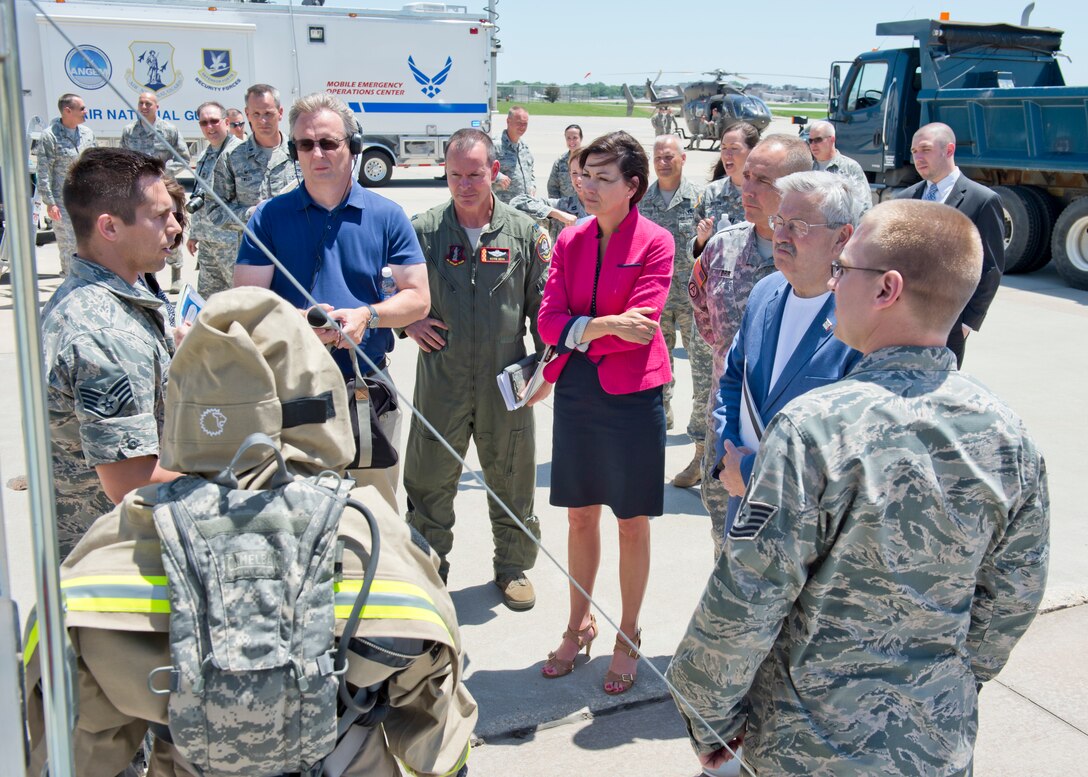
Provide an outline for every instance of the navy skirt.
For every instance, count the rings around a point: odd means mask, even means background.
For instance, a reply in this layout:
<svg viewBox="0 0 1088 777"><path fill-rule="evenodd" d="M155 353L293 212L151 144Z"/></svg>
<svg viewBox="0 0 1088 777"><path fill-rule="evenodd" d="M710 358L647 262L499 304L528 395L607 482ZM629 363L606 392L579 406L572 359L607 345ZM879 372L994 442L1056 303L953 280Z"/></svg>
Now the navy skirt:
<svg viewBox="0 0 1088 777"><path fill-rule="evenodd" d="M662 515L663 507L666 431L662 386L620 396L609 394L601 387L596 366L580 352L573 352L557 382L554 395L554 418L550 504L563 507L582 507L600 504L608 506L618 518Z"/></svg>

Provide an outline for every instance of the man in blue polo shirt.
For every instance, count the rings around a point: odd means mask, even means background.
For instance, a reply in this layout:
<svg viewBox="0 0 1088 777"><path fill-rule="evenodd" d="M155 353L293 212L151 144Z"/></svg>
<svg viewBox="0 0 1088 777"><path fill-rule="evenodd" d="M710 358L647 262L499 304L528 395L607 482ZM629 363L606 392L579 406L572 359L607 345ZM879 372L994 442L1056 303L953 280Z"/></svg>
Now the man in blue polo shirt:
<svg viewBox="0 0 1088 777"><path fill-rule="evenodd" d="M430 297L425 261L409 220L398 205L361 187L352 176L353 157L361 144L354 115L340 99L322 92L298 99L289 111L290 149L300 167L304 185L264 202L254 212L240 246L233 284L267 287L301 309L309 305L297 282L312 295L379 369L384 369L386 355L395 344L390 328L403 327L423 318L429 309ZM399 465L380 470L353 470L349 473L360 483L375 485L395 510ZM349 341L334 330L317 330L318 338L337 348L334 355L347 380L354 376ZM383 301L381 291L381 270L389 266L398 291ZM277 269L258 247L254 237L271 251L292 276ZM387 437L397 442L400 413L388 419ZM373 370L361 357L357 367L368 378Z"/></svg>

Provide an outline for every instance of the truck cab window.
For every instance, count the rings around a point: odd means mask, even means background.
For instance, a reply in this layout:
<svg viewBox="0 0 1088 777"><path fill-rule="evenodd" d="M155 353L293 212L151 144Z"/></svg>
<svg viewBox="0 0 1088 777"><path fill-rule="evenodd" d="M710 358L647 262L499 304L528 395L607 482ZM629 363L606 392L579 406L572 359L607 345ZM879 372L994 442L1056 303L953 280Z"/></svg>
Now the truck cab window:
<svg viewBox="0 0 1088 777"><path fill-rule="evenodd" d="M862 66L851 85L846 106L846 111L854 111L869 108L877 105L881 102L887 78L888 66L887 62L871 62Z"/></svg>

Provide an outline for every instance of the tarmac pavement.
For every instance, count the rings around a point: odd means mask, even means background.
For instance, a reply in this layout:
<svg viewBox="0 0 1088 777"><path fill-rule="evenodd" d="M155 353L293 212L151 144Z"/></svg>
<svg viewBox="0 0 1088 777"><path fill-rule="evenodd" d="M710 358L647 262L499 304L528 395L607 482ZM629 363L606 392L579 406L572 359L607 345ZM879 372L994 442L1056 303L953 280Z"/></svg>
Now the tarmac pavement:
<svg viewBox="0 0 1088 777"><path fill-rule="evenodd" d="M1005 671L982 691L975 775L985 777L1014 773L1043 777L1082 774L1088 757L1088 672L1081 653L1088 641L1088 521L1083 501L1083 440L1088 419L1088 350L1082 345L1088 326L1088 293L1068 288L1051 268L1030 275L1006 278L982 330L968 340L965 369L981 378L1022 415L1047 458L1052 506L1052 556L1044 609L1015 651ZM608 697L601 688L615 629L598 612L601 634L590 661L580 658L574 674L557 680L542 679L539 672L547 653L558 645L567 614L567 579L543 553L529 576L536 587L537 607L521 614L505 609L491 580L491 534L484 490L466 473L455 504L458 517L449 582L468 654L467 681L481 708L471 772L475 775L644 775L688 777L699 772L678 715L661 681L641 666L637 684L625 696ZM709 522L696 491L666 487L665 515L653 520L652 572L642 616L644 654L663 671L685 628L713 564ZM536 180L543 191L553 159L563 152L562 129L572 122L581 124L588 139L611 129L625 128L650 147L654 137L648 119L535 117L531 108L527 140L536 158ZM551 450L551 402L546 401L537 412L537 512L545 550L566 566L565 512L548 504ZM8 573L23 616L34 601L26 494L2 489L8 545ZM402 205L410 215L448 200L444 182L433 179L437 168L397 169L390 184L379 192ZM682 349L677 350L676 428L668 436L665 477L670 478L689 462L694 447L682 432L691 408L690 375ZM0 404L0 470L3 480L25 472L19 400ZM0 396L17 396L10 283L0 284ZM618 618L619 598L613 522L603 519L602 561L595 595L606 613ZM393 352L391 371L401 391L411 399L416 347L405 340ZM42 303L58 284L56 247L51 244L37 250ZM686 173L703 182L717 154L692 150ZM188 257L183 276L195 285L193 261ZM795 132L785 121L776 121L776 130ZM495 120L495 136L505 123L502 116ZM468 463L479 470L474 450Z"/></svg>

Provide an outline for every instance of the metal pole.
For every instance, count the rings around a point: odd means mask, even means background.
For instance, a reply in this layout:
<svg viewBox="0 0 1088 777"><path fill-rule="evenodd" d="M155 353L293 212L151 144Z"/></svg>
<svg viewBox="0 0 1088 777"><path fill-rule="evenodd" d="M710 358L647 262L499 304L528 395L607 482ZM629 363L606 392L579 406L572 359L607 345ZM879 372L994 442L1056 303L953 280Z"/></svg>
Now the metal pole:
<svg viewBox="0 0 1088 777"><path fill-rule="evenodd" d="M497 103L497 56L501 43L497 37L498 31L497 21L496 0L488 0L488 19L492 26L490 32L491 39L490 52L490 86L491 90L489 110L492 114L498 110Z"/></svg>
<svg viewBox="0 0 1088 777"><path fill-rule="evenodd" d="M54 491L50 457L50 442L41 344L36 265L32 230L27 147L24 128L14 0L3 0L0 10L0 128L0 166L2 170L7 231L12 259L11 272L17 357L23 412L24 434L38 617L39 645L47 743L51 776L64 777L74 774L71 732L74 722L72 675L65 665L70 652L60 596Z"/></svg>

